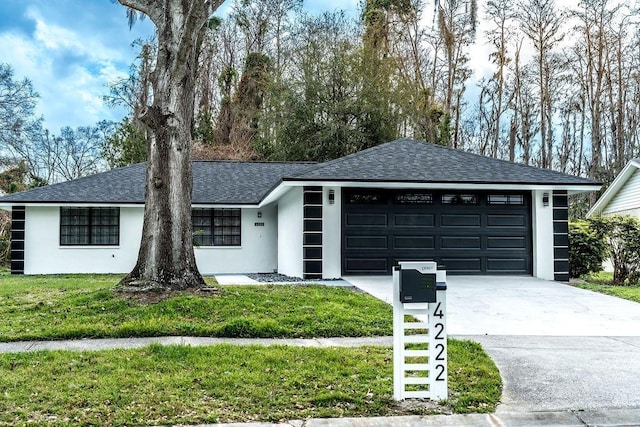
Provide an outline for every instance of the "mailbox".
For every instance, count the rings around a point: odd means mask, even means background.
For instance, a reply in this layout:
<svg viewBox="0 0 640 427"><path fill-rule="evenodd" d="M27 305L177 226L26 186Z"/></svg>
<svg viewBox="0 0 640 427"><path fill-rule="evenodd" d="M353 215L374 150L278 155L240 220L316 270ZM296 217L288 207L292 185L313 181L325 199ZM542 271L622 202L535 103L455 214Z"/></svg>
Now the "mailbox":
<svg viewBox="0 0 640 427"><path fill-rule="evenodd" d="M399 281L400 287L400 303L429 303L436 302L436 273L421 273L420 271L413 269L401 269Z"/></svg>

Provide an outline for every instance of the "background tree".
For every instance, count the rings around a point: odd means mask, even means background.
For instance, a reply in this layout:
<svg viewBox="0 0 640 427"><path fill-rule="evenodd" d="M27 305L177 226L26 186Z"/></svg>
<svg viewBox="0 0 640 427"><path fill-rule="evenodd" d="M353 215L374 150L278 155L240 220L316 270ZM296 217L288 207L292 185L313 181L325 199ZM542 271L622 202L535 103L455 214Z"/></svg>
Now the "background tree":
<svg viewBox="0 0 640 427"><path fill-rule="evenodd" d="M127 116L118 124L112 125L110 130L107 135L101 148L102 156L105 160L110 168L120 167L143 162L147 159L146 133Z"/></svg>
<svg viewBox="0 0 640 427"><path fill-rule="evenodd" d="M556 9L554 0L523 0L518 5L518 16L521 30L531 42L535 50L536 73L535 82L538 94L538 103L537 108L540 126L540 158L539 165L544 168L552 168L553 140L553 125L552 121L553 109L552 86L554 65L552 50L564 37L561 31L561 17Z"/></svg>
<svg viewBox="0 0 640 427"><path fill-rule="evenodd" d="M33 155L33 149L32 142L41 138L43 132L42 127L42 118L35 116L35 108L39 96L33 89L31 82L27 79L15 80L12 67L7 64L0 64L0 144L6 163L7 159L12 159L9 163L15 167L24 162L32 176L37 170L32 161Z"/></svg>
<svg viewBox="0 0 640 427"><path fill-rule="evenodd" d="M128 115L119 124L110 126L102 148L102 155L110 167L119 167L146 161L146 128L140 120L140 114L148 105L151 94L151 75L157 52L155 38L146 41L138 40L133 44L140 47L140 53L130 68L128 77L116 80L109 85L109 94L103 98L109 105L123 107L128 110Z"/></svg>
<svg viewBox="0 0 640 427"><path fill-rule="evenodd" d="M486 125L485 137L479 136L482 140L480 152L494 157L498 156L501 148L502 118L507 108L506 89L506 83L507 67L510 61L508 50L508 40L514 32L511 26L511 22L515 16L513 2L509 0L489 0L485 5L485 12L492 25L485 33L485 37L493 50L489 55L491 62L495 67L495 72L482 87L481 94L487 95L486 99L481 99L479 103L481 110L487 103L488 110L484 118Z"/></svg>
<svg viewBox="0 0 640 427"><path fill-rule="evenodd" d="M191 211L192 191L191 136L194 113L195 85L199 52L203 37L203 27L223 0L195 0L188 2L180 0L168 0L161 2L146 0L118 0L121 4L147 15L157 27L158 49L154 68L151 74L153 101L140 112L139 119L147 128L147 162L145 207L141 246L135 267L121 283L132 289L182 289L202 286L204 282L197 268L193 249Z"/></svg>
<svg viewBox="0 0 640 427"><path fill-rule="evenodd" d="M436 0L437 18L440 37L442 41L444 56L444 67L445 73L443 81L446 82L443 93L443 104L451 125L451 138L448 144L456 149L460 146L460 138L459 131L462 114L463 95L465 90L465 83L471 74L468 66L468 50L475 39L477 19L477 0Z"/></svg>

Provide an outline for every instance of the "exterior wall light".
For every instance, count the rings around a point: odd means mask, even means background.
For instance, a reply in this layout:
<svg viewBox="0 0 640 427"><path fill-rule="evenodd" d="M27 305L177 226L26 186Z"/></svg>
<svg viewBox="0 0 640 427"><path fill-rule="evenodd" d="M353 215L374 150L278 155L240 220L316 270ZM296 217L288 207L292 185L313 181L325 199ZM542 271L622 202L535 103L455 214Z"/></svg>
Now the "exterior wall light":
<svg viewBox="0 0 640 427"><path fill-rule="evenodd" d="M260 211L257 212L257 217L260 218L262 218L262 212Z"/></svg>
<svg viewBox="0 0 640 427"><path fill-rule="evenodd" d="M329 192L328 196L329 204L334 204L335 202L335 190L331 189Z"/></svg>
<svg viewBox="0 0 640 427"><path fill-rule="evenodd" d="M542 202L543 200L543 206L547 207L548 205L549 207L549 193L545 192L543 195Z"/></svg>

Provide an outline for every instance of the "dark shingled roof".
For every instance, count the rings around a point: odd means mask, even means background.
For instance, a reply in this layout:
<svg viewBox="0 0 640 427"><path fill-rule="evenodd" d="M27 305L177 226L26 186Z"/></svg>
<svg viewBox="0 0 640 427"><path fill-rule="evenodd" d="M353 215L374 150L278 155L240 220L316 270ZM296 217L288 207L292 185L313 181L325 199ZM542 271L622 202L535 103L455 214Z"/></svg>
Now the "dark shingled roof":
<svg viewBox="0 0 640 427"><path fill-rule="evenodd" d="M594 181L557 172L482 156L409 139L402 139L374 147L348 156L320 164L306 163L241 162L219 161L196 161L193 168L194 178L193 204L257 204L283 180L296 181L328 181L450 183L559 185L593 186L600 184ZM10 195L0 198L0 203L144 203L145 164L137 164L86 177Z"/></svg>
<svg viewBox="0 0 640 427"><path fill-rule="evenodd" d="M599 185L598 182L549 170L487 157L410 139L401 139L364 150L345 157L312 166L293 177L285 178L292 180L354 181L451 183L562 185Z"/></svg>
<svg viewBox="0 0 640 427"><path fill-rule="evenodd" d="M283 176L292 175L313 165L309 163L234 162L216 161L196 161L193 165L194 184L193 197L193 204L257 204L275 186L280 182ZM0 203L123 203L144 203L146 164L136 164L135 165L119 168L74 180L13 194L0 198Z"/></svg>

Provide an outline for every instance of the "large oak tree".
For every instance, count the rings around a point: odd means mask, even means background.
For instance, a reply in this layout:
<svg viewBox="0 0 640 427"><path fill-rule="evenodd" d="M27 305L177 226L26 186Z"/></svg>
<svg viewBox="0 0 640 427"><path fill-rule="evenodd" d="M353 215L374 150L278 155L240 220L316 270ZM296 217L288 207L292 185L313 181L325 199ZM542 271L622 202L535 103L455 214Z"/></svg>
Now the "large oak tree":
<svg viewBox="0 0 640 427"><path fill-rule="evenodd" d="M152 75L152 103L140 111L138 118L148 129L145 211L141 244L137 262L131 273L121 283L131 289L147 290L152 289L183 289L202 286L203 280L197 268L193 249L191 216L192 194L191 129L193 121L195 87L198 59L204 25L223 0L117 0L123 5L148 16L156 26L158 41L157 59Z"/></svg>

